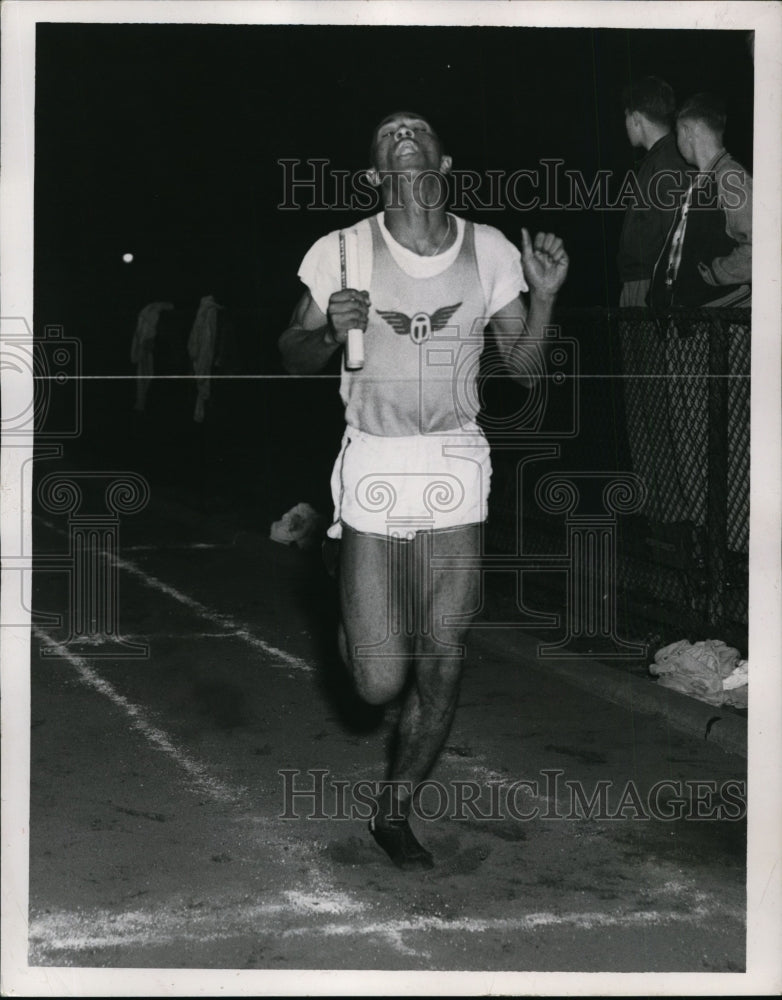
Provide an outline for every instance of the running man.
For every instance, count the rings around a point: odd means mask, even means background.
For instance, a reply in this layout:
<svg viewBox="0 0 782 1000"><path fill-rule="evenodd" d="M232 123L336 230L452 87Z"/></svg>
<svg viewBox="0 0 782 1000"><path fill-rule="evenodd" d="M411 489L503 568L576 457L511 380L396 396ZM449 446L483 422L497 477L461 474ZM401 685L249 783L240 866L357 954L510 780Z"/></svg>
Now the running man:
<svg viewBox="0 0 782 1000"><path fill-rule="evenodd" d="M542 338L569 264L561 239L551 234L522 235L522 254L495 228L472 223L445 211L444 178L453 165L433 127L420 115L405 111L387 116L374 131L368 180L380 190L384 210L356 225L361 281L342 290L338 231L315 242L297 272L306 288L279 343L285 366L293 374L316 374L346 342L349 328L364 330L365 360L362 370L342 369L341 390L347 425L332 477L335 517L329 535L339 537L340 651L362 699L377 706L403 696L393 756L369 829L397 867L410 870L432 868L432 856L415 837L408 822L415 790L434 765L452 723L458 697L467 630L480 605L480 558L491 471L488 444L475 420L479 404L476 382L485 329L490 322L506 365L522 379L531 338ZM529 309L521 299L520 292L529 292Z"/></svg>

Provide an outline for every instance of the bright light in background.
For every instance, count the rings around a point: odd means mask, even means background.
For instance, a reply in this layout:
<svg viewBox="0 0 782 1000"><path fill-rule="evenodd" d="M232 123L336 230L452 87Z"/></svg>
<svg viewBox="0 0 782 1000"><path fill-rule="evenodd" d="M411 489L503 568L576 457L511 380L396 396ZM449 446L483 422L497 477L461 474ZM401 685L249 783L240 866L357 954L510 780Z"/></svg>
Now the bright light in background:
<svg viewBox="0 0 782 1000"><path fill-rule="evenodd" d="M134 255L131 253L125 253L122 257L123 262L127 263L131 263L134 259Z"/></svg>

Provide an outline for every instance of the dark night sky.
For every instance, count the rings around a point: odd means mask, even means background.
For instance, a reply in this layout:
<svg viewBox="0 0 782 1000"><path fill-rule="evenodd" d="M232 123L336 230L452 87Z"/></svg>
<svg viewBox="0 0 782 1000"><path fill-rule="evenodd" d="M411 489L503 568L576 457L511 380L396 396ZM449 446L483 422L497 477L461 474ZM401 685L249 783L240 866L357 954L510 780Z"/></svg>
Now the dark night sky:
<svg viewBox="0 0 782 1000"><path fill-rule="evenodd" d="M172 298L182 309L194 309L199 296L212 291L234 309L258 310L269 319L271 345L298 297L297 265L312 239L355 218L356 213L282 211L282 157L326 157L337 170L364 167L371 128L385 112L407 106L431 116L459 167L486 170L536 169L541 158L560 158L590 179L600 168L615 171L614 187L634 161L625 133L619 94L626 81L652 72L669 80L680 99L697 90L715 90L729 102L728 149L750 168L752 164L753 67L743 32L503 28L38 24L36 64L36 324L65 322L86 340L88 367L125 370L130 330L113 331L119 315L131 316L149 299ZM618 289L614 261L621 211L508 210L468 214L501 229L517 243L520 224L556 231L565 238L573 262L563 301L570 305L614 305ZM250 367L274 363L262 350ZM132 266L120 262L126 249L137 254ZM90 338L100 339L102 348L89 352Z"/></svg>

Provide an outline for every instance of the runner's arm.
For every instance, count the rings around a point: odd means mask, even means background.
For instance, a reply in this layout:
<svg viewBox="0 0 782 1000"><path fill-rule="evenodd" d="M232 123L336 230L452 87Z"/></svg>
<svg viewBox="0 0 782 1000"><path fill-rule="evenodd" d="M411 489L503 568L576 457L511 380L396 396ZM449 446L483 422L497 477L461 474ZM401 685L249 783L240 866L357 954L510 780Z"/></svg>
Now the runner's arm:
<svg viewBox="0 0 782 1000"><path fill-rule="evenodd" d="M329 300L328 315L324 314L307 289L297 304L288 327L280 337L278 343L285 369L292 374L312 374L321 371L335 352L346 341L348 329L355 328L366 329L368 314L368 294L351 288L334 292Z"/></svg>
<svg viewBox="0 0 782 1000"><path fill-rule="evenodd" d="M512 377L529 388L538 372L543 371L552 338L546 337L545 331L551 324L552 311L559 290L567 277L569 261L561 239L552 233L538 233L532 240L526 228L522 228L522 263L525 277L530 288L529 311L519 295L493 314L491 323L500 351Z"/></svg>
<svg viewBox="0 0 782 1000"><path fill-rule="evenodd" d="M491 319L491 328L494 333L498 348L511 377L528 387L533 383L536 372L542 371L545 360L544 347L548 342L544 332L550 324L555 296L541 296L532 291L529 312L519 295L496 312Z"/></svg>

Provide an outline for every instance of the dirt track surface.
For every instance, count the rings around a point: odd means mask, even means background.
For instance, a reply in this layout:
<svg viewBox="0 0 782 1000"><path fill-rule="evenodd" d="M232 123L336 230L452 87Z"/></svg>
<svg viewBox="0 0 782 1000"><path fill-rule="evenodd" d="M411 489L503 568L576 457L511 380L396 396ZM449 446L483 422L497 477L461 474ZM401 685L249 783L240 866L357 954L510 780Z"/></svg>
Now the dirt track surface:
<svg viewBox="0 0 782 1000"><path fill-rule="evenodd" d="M119 623L127 641L149 644L147 659L89 658L89 647L62 646L68 627L41 626L33 651L30 907L30 964L124 968L592 971L741 971L744 967L745 824L731 819L642 819L633 807L617 818L570 818L573 781L589 792L607 780L614 805L629 782L644 796L658 781L743 781L745 761L707 743L660 727L660 722L586 694L527 664L529 644L508 630L502 655L477 632L469 650L457 719L434 777L451 791L460 780L505 791L521 778L532 783L513 800L525 819L503 812L492 820L466 812L413 823L437 860L434 871L415 876L396 870L368 835L363 818L330 818L340 810L335 783L381 778L395 710L371 717L355 702L332 654L333 593L316 557L248 535L233 536L207 520L149 510L122 528ZM63 610L68 600L66 575L38 573L35 590L38 609ZM313 799L295 798L296 818L286 818L285 769L289 789L312 789L315 768L325 772L322 818L309 818ZM38 552L64 547L63 524L52 519L35 527ZM438 802L421 802L432 815ZM42 646L58 654L42 659Z"/></svg>

